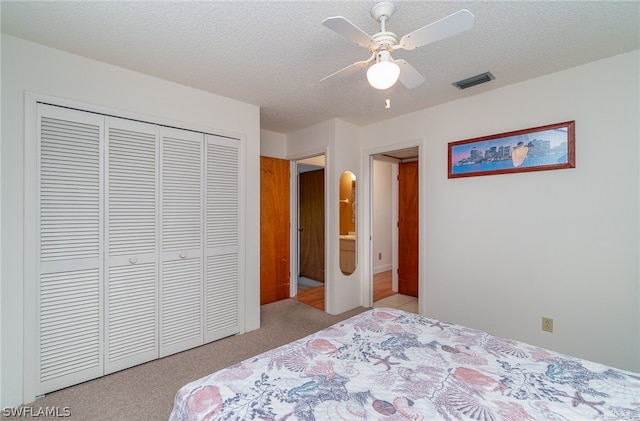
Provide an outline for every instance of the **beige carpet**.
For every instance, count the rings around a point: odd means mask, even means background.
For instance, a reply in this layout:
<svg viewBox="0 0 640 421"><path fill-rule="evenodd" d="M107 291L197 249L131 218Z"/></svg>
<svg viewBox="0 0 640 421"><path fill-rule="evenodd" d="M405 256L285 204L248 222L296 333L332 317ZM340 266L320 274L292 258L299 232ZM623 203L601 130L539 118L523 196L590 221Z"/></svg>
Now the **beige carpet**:
<svg viewBox="0 0 640 421"><path fill-rule="evenodd" d="M36 419L109 420L167 420L171 411L175 394L180 387L189 382L263 352L302 337L366 310L362 307L334 316L290 299L261 306L261 328L242 335L233 336L200 347L144 364L49 394L26 406L35 414L40 408L58 408L59 415L67 408L71 415L66 418L50 418L40 417Z"/></svg>

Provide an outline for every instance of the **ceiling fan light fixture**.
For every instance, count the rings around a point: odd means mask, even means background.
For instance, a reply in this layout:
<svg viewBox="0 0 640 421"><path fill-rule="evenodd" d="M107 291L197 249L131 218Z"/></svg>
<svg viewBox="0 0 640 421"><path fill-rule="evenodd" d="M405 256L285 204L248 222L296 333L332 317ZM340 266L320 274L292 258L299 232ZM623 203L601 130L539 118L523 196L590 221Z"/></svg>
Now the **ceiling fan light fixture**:
<svg viewBox="0 0 640 421"><path fill-rule="evenodd" d="M400 74L400 68L396 63L388 61L381 61L371 66L367 71L367 79L371 86L381 90L388 89L396 83Z"/></svg>

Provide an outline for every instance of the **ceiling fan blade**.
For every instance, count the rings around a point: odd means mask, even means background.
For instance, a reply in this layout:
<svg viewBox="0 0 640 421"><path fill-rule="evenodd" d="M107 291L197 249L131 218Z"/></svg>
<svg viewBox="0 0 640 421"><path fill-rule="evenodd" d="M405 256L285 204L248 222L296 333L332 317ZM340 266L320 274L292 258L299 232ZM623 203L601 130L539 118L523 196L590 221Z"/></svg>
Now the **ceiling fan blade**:
<svg viewBox="0 0 640 421"><path fill-rule="evenodd" d="M371 37L347 19L341 16L339 16L326 18L322 23L323 25L362 47L368 48L372 45L373 41Z"/></svg>
<svg viewBox="0 0 640 421"><path fill-rule="evenodd" d="M467 9L463 9L439 20L414 31L402 37L399 44L396 48L401 48L409 50L443 39L468 30L472 28L475 20L475 18Z"/></svg>
<svg viewBox="0 0 640 421"><path fill-rule="evenodd" d="M400 68L400 72L399 79L402 84L408 89L412 89L420 85L425 82L425 78L411 65L406 61L402 59L393 60Z"/></svg>
<svg viewBox="0 0 640 421"><path fill-rule="evenodd" d="M321 82L336 75L340 73L343 74L340 76L347 76L352 74L360 70L365 68L375 57L375 52L369 59L362 61L356 62L325 77L321 81Z"/></svg>

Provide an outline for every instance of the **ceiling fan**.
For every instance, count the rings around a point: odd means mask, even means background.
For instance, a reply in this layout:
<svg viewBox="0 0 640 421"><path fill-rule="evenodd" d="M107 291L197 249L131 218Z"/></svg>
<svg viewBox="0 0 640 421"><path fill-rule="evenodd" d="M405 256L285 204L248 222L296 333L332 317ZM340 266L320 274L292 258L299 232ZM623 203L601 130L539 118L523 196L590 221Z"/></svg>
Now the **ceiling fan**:
<svg viewBox="0 0 640 421"><path fill-rule="evenodd" d="M340 73L349 74L368 66L372 62L376 62L367 70L367 79L374 88L381 89L386 89L394 85L398 79L407 89L412 89L423 83L425 79L417 70L406 61L401 59L396 60L391 57L391 52L399 49L412 50L425 45L471 29L474 23L475 17L465 8L403 36L399 41L394 33L386 31L385 23L394 14L395 8L392 2L384 1L374 5L371 10L371 16L379 22L381 27L380 31L371 36L366 33L344 17L340 16L330 17L324 20L322 24L360 46L369 49L373 54L366 60L356 62L322 79L321 82Z"/></svg>

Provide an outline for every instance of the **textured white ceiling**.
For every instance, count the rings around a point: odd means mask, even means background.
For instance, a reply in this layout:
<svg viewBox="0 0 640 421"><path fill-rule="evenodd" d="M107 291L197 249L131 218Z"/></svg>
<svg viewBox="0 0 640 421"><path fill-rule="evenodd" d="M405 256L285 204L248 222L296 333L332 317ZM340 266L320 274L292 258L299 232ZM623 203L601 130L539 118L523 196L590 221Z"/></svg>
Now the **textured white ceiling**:
<svg viewBox="0 0 640 421"><path fill-rule="evenodd" d="M256 105L261 106L261 128L282 133L289 133L335 117L363 125L640 48L640 1L584 1L395 1L396 12L387 23L387 29L401 36L463 8L470 10L477 19L472 30L411 51L396 51L393 58L404 58L426 77L426 83L410 91L399 83L384 92L369 87L364 70L345 78L332 78L321 83L320 79L356 61L368 59L369 53L320 24L326 17L342 15L371 35L379 30L379 25L369 14L376 1L133 1L11 1L1 0L1 32L14 36ZM496 80L462 91L450 83L490 70ZM385 98L391 99L392 109L384 109Z"/></svg>

